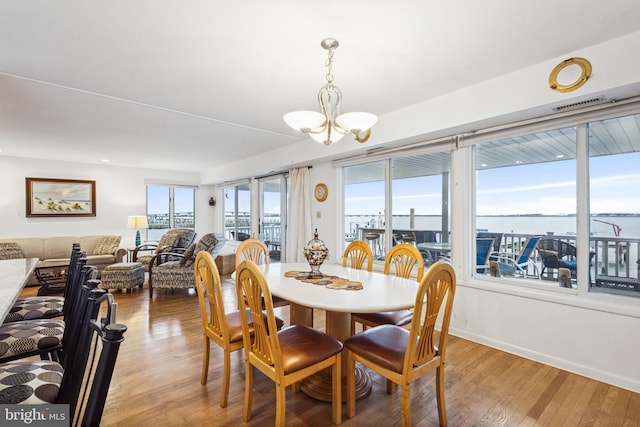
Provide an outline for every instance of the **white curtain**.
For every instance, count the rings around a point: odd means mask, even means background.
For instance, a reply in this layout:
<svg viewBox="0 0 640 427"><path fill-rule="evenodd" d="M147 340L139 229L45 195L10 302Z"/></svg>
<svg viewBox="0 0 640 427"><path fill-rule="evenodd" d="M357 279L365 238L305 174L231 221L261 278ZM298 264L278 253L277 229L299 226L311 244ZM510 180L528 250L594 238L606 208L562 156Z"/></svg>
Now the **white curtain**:
<svg viewBox="0 0 640 427"><path fill-rule="evenodd" d="M307 262L302 251L307 242L313 238L311 206L311 199L312 195L310 186L309 171L307 167L289 170L290 180L290 187L289 204L287 212L288 216L287 233L286 262Z"/></svg>

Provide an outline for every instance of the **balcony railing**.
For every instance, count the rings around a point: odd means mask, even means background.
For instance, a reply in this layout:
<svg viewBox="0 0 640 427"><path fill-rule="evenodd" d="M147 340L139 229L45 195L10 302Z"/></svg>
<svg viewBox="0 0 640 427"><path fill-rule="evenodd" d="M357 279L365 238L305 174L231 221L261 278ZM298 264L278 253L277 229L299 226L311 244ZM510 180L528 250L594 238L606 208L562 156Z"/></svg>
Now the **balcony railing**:
<svg viewBox="0 0 640 427"><path fill-rule="evenodd" d="M597 236L591 236L590 241L590 249L591 257L589 278L592 286L630 291L640 293L640 238L632 238ZM500 253L512 253L515 259L529 238L533 236L529 234L509 233L504 233L500 245ZM345 245L355 239L365 240L364 235L368 232L384 233L384 230L358 226L354 226L355 232L345 234ZM442 242L442 233L438 230L412 230L416 237L416 243L422 243L421 237L430 234L435 235L438 242ZM576 246L576 235L559 235L551 233L541 233L546 238L553 238ZM558 271L554 269L547 269L538 279L545 281L558 281ZM542 259L536 250L531 258L538 267L538 272L542 270ZM527 278L535 278L534 272L529 270ZM376 244L376 249L384 248L383 245ZM383 253L377 259L384 259ZM575 286L575 277L572 278L574 288Z"/></svg>

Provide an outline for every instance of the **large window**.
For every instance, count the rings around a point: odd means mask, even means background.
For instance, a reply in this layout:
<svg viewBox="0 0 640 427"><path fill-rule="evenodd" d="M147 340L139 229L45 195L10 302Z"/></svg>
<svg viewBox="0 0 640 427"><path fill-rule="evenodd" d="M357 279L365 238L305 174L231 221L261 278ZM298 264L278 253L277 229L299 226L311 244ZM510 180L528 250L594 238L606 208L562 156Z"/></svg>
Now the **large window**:
<svg viewBox="0 0 640 427"><path fill-rule="evenodd" d="M396 150L386 158L378 152L376 159L357 163L352 159L343 163L344 207L344 244L356 238L368 242L379 261L389 248L400 242L414 244L420 249L427 264L439 259L450 259L458 266L464 266L465 277L489 281L582 295L593 292L640 297L640 199L636 195L640 182L640 115L635 107L627 104L618 110L635 112L614 114L614 109L558 118L547 122L478 132L458 137L456 146L420 153L418 146L411 151ZM455 179L455 218L450 219L451 174Z"/></svg>
<svg viewBox="0 0 640 427"><path fill-rule="evenodd" d="M450 161L449 150L432 153L414 154L345 167L343 171L344 195L344 216L345 245L356 238L370 244L375 260L384 260L387 250L400 242L418 246L428 264L440 257L449 255L442 245L448 245L449 239L449 175Z"/></svg>
<svg viewBox="0 0 640 427"><path fill-rule="evenodd" d="M590 263L593 272L589 288L593 291L640 296L640 260L639 256L640 234L640 199L637 195L640 187L640 114L588 123L590 240L591 244Z"/></svg>
<svg viewBox="0 0 640 427"><path fill-rule="evenodd" d="M575 244L576 230L576 130L572 127L482 143L476 145L476 256L476 274L491 274L490 263L495 260L494 275L514 277L557 278L558 270L539 259L539 251L535 248L549 239L558 239L566 243ZM487 237L495 240L485 247ZM578 269L572 268L574 279Z"/></svg>
<svg viewBox="0 0 640 427"><path fill-rule="evenodd" d="M147 240L156 241L170 228L184 228L195 229L195 188L191 187L170 186L164 185L147 185L147 213L149 228L147 231Z"/></svg>
<svg viewBox="0 0 640 427"><path fill-rule="evenodd" d="M260 237L268 247L271 261L276 262L286 259L286 239L287 205L289 193L289 175L278 175L260 179L260 199L261 203L260 214Z"/></svg>
<svg viewBox="0 0 640 427"><path fill-rule="evenodd" d="M378 161L359 165L351 166L344 168L344 221L345 239L343 251L351 240L365 240L372 248L373 255L377 259L384 259L385 201L385 161Z"/></svg>
<svg viewBox="0 0 640 427"><path fill-rule="evenodd" d="M251 236L251 192L250 183L247 182L224 188L223 193L224 199L223 203L224 217L224 227L225 237L232 240L245 240Z"/></svg>
<svg viewBox="0 0 640 427"><path fill-rule="evenodd" d="M640 115L629 116L576 124L571 126L475 144L476 166L476 240L494 238L495 246L485 254L480 243L476 245L476 261L485 267L475 269L477 275L490 275L525 280L528 284L579 289L579 277L584 277L584 290L640 296L638 249L640 242L640 200L632 194L640 183L637 167L640 161Z"/></svg>

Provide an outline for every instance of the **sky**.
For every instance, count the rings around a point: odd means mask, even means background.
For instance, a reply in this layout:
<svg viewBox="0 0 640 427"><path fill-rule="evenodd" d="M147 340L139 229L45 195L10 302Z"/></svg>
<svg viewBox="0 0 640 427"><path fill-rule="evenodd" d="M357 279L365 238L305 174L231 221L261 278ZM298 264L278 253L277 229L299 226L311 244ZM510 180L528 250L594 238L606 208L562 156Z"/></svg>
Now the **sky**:
<svg viewBox="0 0 640 427"><path fill-rule="evenodd" d="M169 212L169 186L151 186L147 186L147 214L160 214ZM174 187L175 207L175 213L192 212L194 211L194 189L185 187Z"/></svg>
<svg viewBox="0 0 640 427"><path fill-rule="evenodd" d="M553 162L480 170L477 174L477 215L515 215L530 214L557 215L576 214L576 160L566 160ZM640 198L631 196L640 186L640 152L613 156L592 157L590 163L590 208L592 214L605 213L640 213ZM408 215L412 207L416 215L439 215L441 207L441 183L440 176L398 179L393 187L393 213L397 215ZM346 186L345 191L345 214L350 215L369 215L384 211L384 185L382 181Z"/></svg>
<svg viewBox="0 0 640 427"><path fill-rule="evenodd" d="M527 214L560 215L575 214L576 205L575 160L566 160L544 163L480 170L477 174L477 215L518 215ZM640 197L630 197L640 186L640 152L611 156L593 157L590 161L590 208L592 214L605 213L640 213ZM393 215L409 215L410 209L417 215L439 215L441 208L441 175L435 175L395 180L393 186ZM379 181L349 185L345 189L345 214L350 215L373 215L384 211L384 182ZM148 186L149 214L168 212L169 200L169 188L162 186ZM189 188L175 187L176 213L193 211L193 190ZM269 213L278 213L280 208L279 193L267 193L264 197L264 212ZM248 197L240 197L239 211L248 211L250 207Z"/></svg>

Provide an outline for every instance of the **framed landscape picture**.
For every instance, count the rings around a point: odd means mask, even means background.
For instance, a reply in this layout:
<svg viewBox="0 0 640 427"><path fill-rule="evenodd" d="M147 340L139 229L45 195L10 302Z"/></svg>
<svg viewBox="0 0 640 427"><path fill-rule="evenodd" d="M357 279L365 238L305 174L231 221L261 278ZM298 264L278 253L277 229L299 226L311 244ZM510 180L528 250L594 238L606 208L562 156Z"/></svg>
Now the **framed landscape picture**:
<svg viewBox="0 0 640 427"><path fill-rule="evenodd" d="M26 217L73 217L96 216L95 181L80 180L33 178L26 177Z"/></svg>

